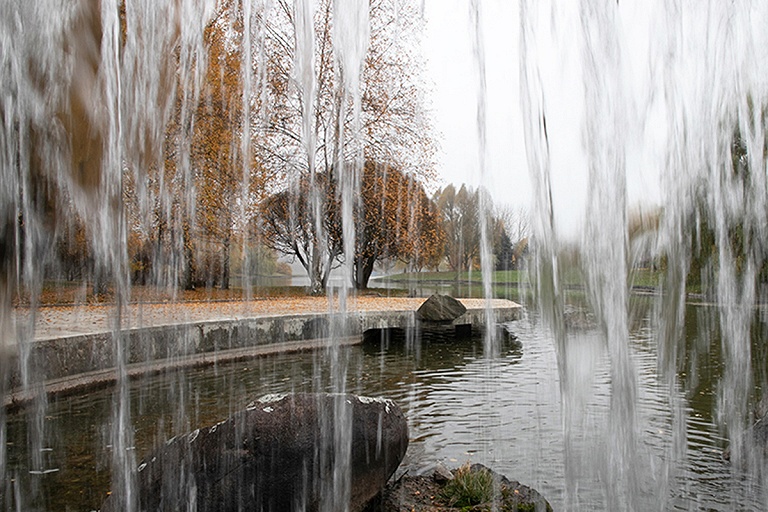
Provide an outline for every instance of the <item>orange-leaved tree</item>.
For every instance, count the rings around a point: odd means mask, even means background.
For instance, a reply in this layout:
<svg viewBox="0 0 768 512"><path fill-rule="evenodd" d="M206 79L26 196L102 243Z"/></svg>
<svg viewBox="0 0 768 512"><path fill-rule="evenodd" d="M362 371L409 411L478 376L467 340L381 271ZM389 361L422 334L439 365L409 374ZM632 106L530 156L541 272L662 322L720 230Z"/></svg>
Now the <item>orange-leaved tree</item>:
<svg viewBox="0 0 768 512"><path fill-rule="evenodd" d="M388 258L394 258L404 261L411 269L418 270L426 266L437 266L441 257L445 238L437 209L418 180L396 168L367 161L362 173L360 201L355 211L356 234L353 266L354 286L358 289L365 289L376 263Z"/></svg>
<svg viewBox="0 0 768 512"><path fill-rule="evenodd" d="M314 189L315 177L331 173L342 174L333 178L344 188L357 186L361 181L362 161L375 161L401 170L422 180L432 177L434 170L434 148L428 116L426 112L418 51L421 22L416 1L374 0L369 1L369 36L361 68L361 80L357 108L352 91L347 91L343 78L350 70L343 69L343 56L335 37L334 1L318 0L312 9L302 9L306 4L277 0L262 14L265 87L263 93L269 107L257 125L260 135L258 143L265 164L284 177L292 197L301 197L297 192L304 187L313 206L305 209L311 220L304 224L317 232L308 237L313 242L305 259L313 291L321 292L324 287L322 280L328 267L327 258L332 245L324 243L332 234L324 232L323 191ZM359 202L360 193L340 193L344 201ZM349 210L360 206L346 203Z"/></svg>
<svg viewBox="0 0 768 512"><path fill-rule="evenodd" d="M414 269L440 264L444 242L444 235L438 211L419 181L412 176L385 164L366 162L362 172L360 199L353 211L355 230L354 252L352 256L353 284L357 289L365 289L376 263L386 259L400 259ZM312 212L314 206L309 197L310 184L308 176L302 179L295 191L288 189L272 195L262 203L261 224L263 239L269 247L283 254L292 256L310 272L315 245L324 247L320 281L325 288L331 269L343 259L343 244L340 215L341 211L336 172L315 174L315 188L323 191L321 205L324 240L316 241L317 231Z"/></svg>
<svg viewBox="0 0 768 512"><path fill-rule="evenodd" d="M248 109L243 101L251 101L250 97L244 97L245 72L250 63L244 63L246 52L244 46L244 13L239 1L229 0L223 4L218 16L205 29L205 41L208 53L202 92L196 107L191 143L191 155L196 193L196 220L199 231L198 257L202 268L198 270L208 284L217 284L226 289L230 284L231 252L236 232L245 225L251 202L258 200L266 179L263 169L243 139L252 135L246 132Z"/></svg>
<svg viewBox="0 0 768 512"><path fill-rule="evenodd" d="M203 284L229 287L232 247L254 213L270 178L255 151L250 150L255 132L251 128L251 119L258 108L258 94L254 93L250 78L255 64L250 41L245 35L247 14L242 0L221 0L214 15L206 25L199 54L187 55L174 50L176 70L174 102L165 133L162 162L149 169L146 182L150 218L132 221L135 230L144 232L142 238L148 240L151 247L153 274L160 282L187 287ZM131 252L141 254L145 250L138 247Z"/></svg>

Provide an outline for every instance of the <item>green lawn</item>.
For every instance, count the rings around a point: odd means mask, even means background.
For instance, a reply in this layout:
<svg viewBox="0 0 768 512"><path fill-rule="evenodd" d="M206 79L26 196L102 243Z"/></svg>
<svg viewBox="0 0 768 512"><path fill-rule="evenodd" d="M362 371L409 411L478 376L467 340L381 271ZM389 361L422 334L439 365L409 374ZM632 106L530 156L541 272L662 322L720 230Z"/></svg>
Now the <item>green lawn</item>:
<svg viewBox="0 0 768 512"><path fill-rule="evenodd" d="M428 272L402 273L388 276L376 279L391 282L400 282L445 283L452 283L458 281L466 283L474 283L481 284L483 280L481 271L466 272L462 272L457 276L456 272L450 271L442 271L440 272ZM518 270L511 270L507 271L494 271L492 275L492 282L495 284L518 284L521 280L527 282L527 272Z"/></svg>
<svg viewBox="0 0 768 512"><path fill-rule="evenodd" d="M457 281L457 274L452 271L441 271L439 272L425 272L403 273L382 277L377 279L387 282L398 283L418 282L423 283L452 283ZM631 275L631 286L654 287L658 286L661 280L662 272L648 269L635 269ZM513 285L528 282L528 272L523 270L512 270L508 271L494 271L492 275L492 283L500 285L508 284ZM458 275L458 282L482 284L482 272L478 271L462 272ZM582 283L581 274L574 269L565 273L564 280L565 285L577 285Z"/></svg>
<svg viewBox="0 0 768 512"><path fill-rule="evenodd" d="M651 287L655 287L659 285L661 273L662 272L648 269L635 269L631 276L632 280L631 284L634 286Z"/></svg>

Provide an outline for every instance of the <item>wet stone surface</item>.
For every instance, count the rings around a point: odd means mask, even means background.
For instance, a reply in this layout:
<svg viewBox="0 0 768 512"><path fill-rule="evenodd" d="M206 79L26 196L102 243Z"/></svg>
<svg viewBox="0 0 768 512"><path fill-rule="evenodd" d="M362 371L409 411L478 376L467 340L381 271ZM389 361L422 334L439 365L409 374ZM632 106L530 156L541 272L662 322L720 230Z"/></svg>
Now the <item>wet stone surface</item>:
<svg viewBox="0 0 768 512"><path fill-rule="evenodd" d="M433 471L423 475L404 475L389 483L381 495L371 502L365 512L431 512L460 510L465 511L497 511L510 512L514 511L549 512L553 510L545 498L535 490L520 483L509 479L480 464L474 464L466 469L471 473L487 471L494 480L496 492L495 499L471 505L452 504L450 499L446 494L446 487L460 469L453 470L450 476L445 474L446 469L438 466Z"/></svg>
<svg viewBox="0 0 768 512"><path fill-rule="evenodd" d="M456 319L465 313L467 309L463 304L453 297L447 295L433 294L417 309L417 316L420 320L428 322L450 322Z"/></svg>
<svg viewBox="0 0 768 512"><path fill-rule="evenodd" d="M404 456L408 443L408 425L399 407L392 400L323 393L298 393L282 395L267 395L253 402L244 410L219 423L170 440L146 457L137 468L137 492L140 511L176 511L223 512L245 510L297 510L316 511L337 508L334 481L334 447L332 442L342 421L337 418L351 417L350 480L349 510L358 511L381 490ZM117 499L113 497L104 504L102 511L120 511Z"/></svg>

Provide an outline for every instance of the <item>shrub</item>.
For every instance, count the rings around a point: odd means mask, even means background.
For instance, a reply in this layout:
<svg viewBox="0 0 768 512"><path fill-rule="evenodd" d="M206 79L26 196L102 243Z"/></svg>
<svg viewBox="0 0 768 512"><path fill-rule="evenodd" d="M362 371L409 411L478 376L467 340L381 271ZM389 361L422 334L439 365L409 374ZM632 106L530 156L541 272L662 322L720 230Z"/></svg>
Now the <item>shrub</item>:
<svg viewBox="0 0 768 512"><path fill-rule="evenodd" d="M489 502L494 498L495 494L494 490L495 484L494 478L490 471L484 468L473 471L468 463L455 470L454 478L447 483L444 488L442 494L443 499L451 506L463 509L468 509Z"/></svg>

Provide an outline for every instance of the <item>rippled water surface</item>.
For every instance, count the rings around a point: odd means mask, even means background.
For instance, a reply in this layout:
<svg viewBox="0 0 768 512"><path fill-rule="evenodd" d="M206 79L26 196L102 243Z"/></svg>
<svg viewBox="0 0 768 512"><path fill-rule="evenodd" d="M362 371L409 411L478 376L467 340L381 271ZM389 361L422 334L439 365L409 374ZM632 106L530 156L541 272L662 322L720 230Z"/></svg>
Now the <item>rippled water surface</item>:
<svg viewBox="0 0 768 512"><path fill-rule="evenodd" d="M548 333L529 317L511 324L523 345L520 350L507 342L497 359L484 358L482 339L447 340L439 339L375 338L344 351L350 392L394 398L404 410L410 425L411 444L404 465L412 472L424 471L440 460L452 468L467 461L481 462L510 477L539 489L557 509L563 508L565 497L565 456L575 461L569 480L575 486L576 506L583 511L605 509L601 480L608 450L605 445L609 391L606 355L598 336L587 324L572 327L570 341L576 348L567 369L573 388L568 390L572 413L564 421L554 346ZM634 316L631 344L640 379L637 476L643 493L640 505L643 510L723 510L764 508L751 478L735 474L721 456L725 443L712 419L713 395L718 376L717 345L709 335L704 345L696 334L696 308L690 307L690 344L699 344L698 356L688 362L688 369L679 375L671 396L666 384L657 377L655 346L645 312ZM133 384L132 401L137 458L172 435L217 422L264 393L328 389L327 354L323 353L276 355L242 363L150 377ZM9 456L16 478L14 487L28 506L50 511L95 509L109 490L109 419L113 400L110 390L61 399L49 405L46 418L53 436L44 456L46 469L31 475L17 446L25 446L26 417L22 414L9 419ZM674 444L673 429L684 429L683 443ZM36 485L41 485L46 502L35 501ZM5 497L4 509L15 509L14 498Z"/></svg>

